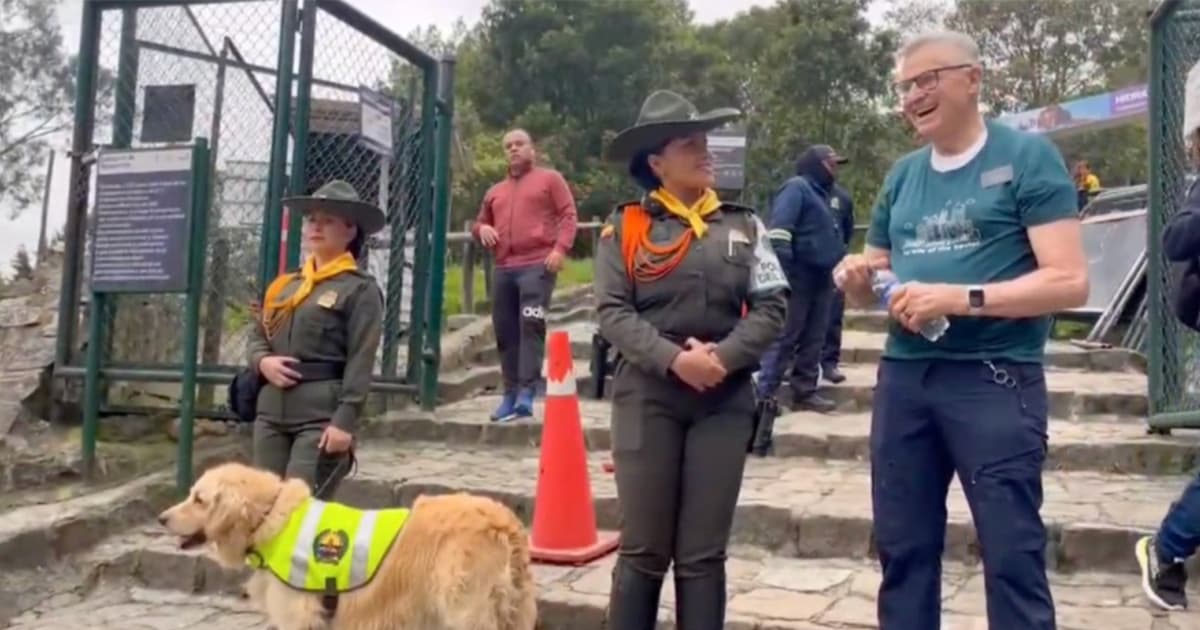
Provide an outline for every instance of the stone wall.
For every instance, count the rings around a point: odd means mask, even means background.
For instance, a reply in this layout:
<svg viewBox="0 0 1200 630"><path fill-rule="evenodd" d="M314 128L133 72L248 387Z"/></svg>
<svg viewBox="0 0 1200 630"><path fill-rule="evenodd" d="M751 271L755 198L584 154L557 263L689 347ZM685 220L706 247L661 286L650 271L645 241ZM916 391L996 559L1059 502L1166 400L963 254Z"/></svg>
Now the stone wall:
<svg viewBox="0 0 1200 630"><path fill-rule="evenodd" d="M50 252L46 259L39 264L32 281L15 281L0 291L0 442L9 434L16 422L23 417L32 418L45 418L48 414L49 370L53 363L56 339L57 313L62 265L61 252Z"/></svg>

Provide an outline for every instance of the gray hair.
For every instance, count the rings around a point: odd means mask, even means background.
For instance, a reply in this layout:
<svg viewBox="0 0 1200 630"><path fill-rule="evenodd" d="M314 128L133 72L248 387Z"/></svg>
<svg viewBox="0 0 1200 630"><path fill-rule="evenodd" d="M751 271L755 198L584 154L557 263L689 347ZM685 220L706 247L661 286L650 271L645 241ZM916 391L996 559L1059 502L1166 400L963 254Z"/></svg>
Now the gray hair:
<svg viewBox="0 0 1200 630"><path fill-rule="evenodd" d="M920 34L905 41L895 55L895 61L898 63L925 46L935 44L949 45L959 50L963 55L967 63L979 64L981 60L979 47L973 38L962 32L950 30L939 30Z"/></svg>

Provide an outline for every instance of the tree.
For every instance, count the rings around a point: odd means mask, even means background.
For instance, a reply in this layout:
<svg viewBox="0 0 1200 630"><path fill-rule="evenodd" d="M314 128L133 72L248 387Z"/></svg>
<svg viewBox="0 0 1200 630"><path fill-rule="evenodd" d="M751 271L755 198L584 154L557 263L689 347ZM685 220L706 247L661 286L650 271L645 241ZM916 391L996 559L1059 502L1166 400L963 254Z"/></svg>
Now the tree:
<svg viewBox="0 0 1200 630"><path fill-rule="evenodd" d="M1049 105L1146 81L1148 74L1148 24L1145 16L1154 3L1149 0L1129 0L1125 2L1097 3L1084 0L990 2L986 0L959 0L953 13L947 19L947 25L972 35L979 44L985 64L984 99L996 114ZM1145 124L1139 123L1072 136L1057 142L1066 161L1086 159L1107 185L1146 181L1147 148Z"/></svg>
<svg viewBox="0 0 1200 630"><path fill-rule="evenodd" d="M1100 64L1122 40L1123 20L1127 17L1120 3L1098 3L1087 0L1059 0L1055 2L1042 2L1038 0L1010 0L1004 3L985 0L959 0L954 11L947 20L947 25L971 35L979 45L988 72L984 87L984 100L995 112L1014 111L1059 102L1065 98L1101 91L1105 87L1107 77Z"/></svg>
<svg viewBox="0 0 1200 630"><path fill-rule="evenodd" d="M18 212L38 199L43 182L40 166L45 162L47 149L45 138L66 128L71 93L73 66L64 56L61 47L61 35L54 16L54 3L37 0L0 0L0 202L10 202Z"/></svg>
<svg viewBox="0 0 1200 630"><path fill-rule="evenodd" d="M561 170L574 188L582 217L591 218L607 212L617 200L629 197L633 191L612 169L598 160L607 138L633 121L642 102L654 89L679 87L672 75L681 65L671 56L691 28L691 14L683 0L607 0L603 2L579 2L575 0L494 0L485 8L470 55L464 51L460 68L464 83L457 96L472 103L482 126L493 134L489 140L497 144L504 127L523 126L537 139L543 156Z"/></svg>
<svg viewBox="0 0 1200 630"><path fill-rule="evenodd" d="M33 280L34 276L34 271L29 254L24 245L20 245L12 261L13 275L13 280Z"/></svg>
<svg viewBox="0 0 1200 630"><path fill-rule="evenodd" d="M908 149L901 126L890 114L888 82L896 36L888 30L873 31L866 17L866 0L831 2L807 0L780 3L767 8L757 8L715 26L703 37L731 54L739 76L744 77L742 106L748 113L749 139L746 200L765 210L772 192L793 172L793 163L803 149L814 143L829 143L851 158L853 165L842 170L840 177L857 201L856 206L864 217L890 162Z"/></svg>
<svg viewBox="0 0 1200 630"><path fill-rule="evenodd" d="M922 32L943 27L947 16L953 7L953 3L949 0L889 0L884 15L884 21L890 28L904 37L915 35Z"/></svg>

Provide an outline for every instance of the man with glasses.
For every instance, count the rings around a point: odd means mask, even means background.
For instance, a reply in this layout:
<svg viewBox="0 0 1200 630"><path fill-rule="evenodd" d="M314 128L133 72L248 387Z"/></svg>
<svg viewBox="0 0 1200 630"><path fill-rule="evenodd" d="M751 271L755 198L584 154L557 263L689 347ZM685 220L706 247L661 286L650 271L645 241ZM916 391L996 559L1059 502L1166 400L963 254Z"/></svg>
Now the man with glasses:
<svg viewBox="0 0 1200 630"><path fill-rule="evenodd" d="M892 319L874 393L870 448L875 535L883 576L879 592L878 615L881 630L940 629L941 564L947 515L946 497L952 476L957 472L975 523L983 559L989 628L1049 630L1057 626L1045 568L1046 531L1040 513L1043 494L1041 472L1046 454L1048 400L1042 361L1052 313L1084 304L1089 290L1073 182L1057 149L1044 137L983 120L978 109L982 72L976 43L960 33L939 32L912 39L897 53L897 90L906 116L928 144L900 159L887 175L872 212L865 254L847 256L833 272L849 303L864 306L876 302L870 286L871 271L890 267L902 283L886 304ZM947 316L950 328L932 340L918 333L926 323Z"/></svg>

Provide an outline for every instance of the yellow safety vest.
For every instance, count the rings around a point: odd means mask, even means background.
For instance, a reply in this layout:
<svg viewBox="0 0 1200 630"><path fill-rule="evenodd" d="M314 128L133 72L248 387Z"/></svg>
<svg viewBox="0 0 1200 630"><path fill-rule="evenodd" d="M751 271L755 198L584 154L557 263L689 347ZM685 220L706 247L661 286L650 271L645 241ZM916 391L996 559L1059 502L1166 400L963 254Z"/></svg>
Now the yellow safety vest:
<svg viewBox="0 0 1200 630"><path fill-rule="evenodd" d="M245 558L248 565L257 569L267 569L285 584L300 590L329 594L342 593L362 587L372 580L385 556L403 527L410 513L409 509L360 510L343 505L309 498L293 513L284 529L272 539L251 549Z"/></svg>

